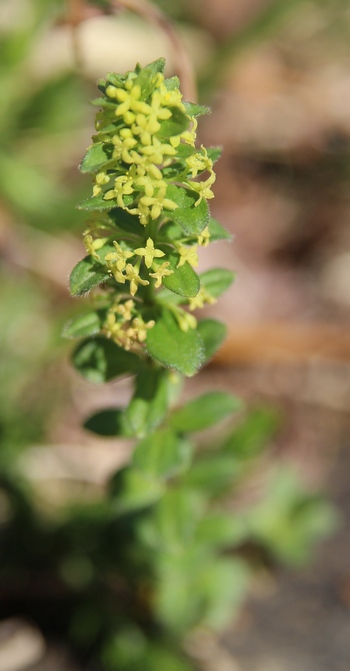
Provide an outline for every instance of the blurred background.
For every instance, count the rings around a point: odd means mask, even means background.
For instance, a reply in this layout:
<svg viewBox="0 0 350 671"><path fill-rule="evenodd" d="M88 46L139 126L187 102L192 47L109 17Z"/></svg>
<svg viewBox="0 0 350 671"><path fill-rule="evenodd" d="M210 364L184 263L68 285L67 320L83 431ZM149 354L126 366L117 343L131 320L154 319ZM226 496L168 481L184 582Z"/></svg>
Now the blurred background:
<svg viewBox="0 0 350 671"><path fill-rule="evenodd" d="M202 270L220 264L237 272L236 284L206 313L227 321L230 336L214 363L186 386L187 397L200 389L225 388L246 399L248 407L273 407L280 421L264 469L251 487L256 490L282 457L310 491L322 488L340 511L337 528L303 570L279 569L263 578L223 638L207 636L191 642L199 670L210 671L347 671L350 664L350 547L348 541L350 499L348 438L350 387L349 287L350 283L350 4L344 0L159 0L154 3L172 17L195 69L199 101L212 107L212 115L201 118L199 139L205 146L223 145L224 153L218 164L212 214L234 234L233 243L219 243L202 251ZM113 16L101 13L106 2L77 3L60 0L0 0L0 311L1 317L0 456L1 478L13 482L14 474L30 489L36 508L50 520L65 506L101 498L107 478L129 458L130 446L90 436L79 427L88 413L112 402L121 402L129 392L128 381L98 388L80 379L69 365L70 344L60 336L65 322L85 306L69 297L68 275L84 252L81 240L85 215L74 206L90 193L90 183L76 168L90 142L95 111L87 102L96 95L94 82L108 71L122 72L165 55L170 76L178 70L166 33L120 6ZM20 591L30 600L29 584L10 586L0 578L0 671L72 671L83 667L73 665L64 644L50 645L35 624L35 617L24 619ZM0 487L0 525L4 528L11 523L10 503Z"/></svg>

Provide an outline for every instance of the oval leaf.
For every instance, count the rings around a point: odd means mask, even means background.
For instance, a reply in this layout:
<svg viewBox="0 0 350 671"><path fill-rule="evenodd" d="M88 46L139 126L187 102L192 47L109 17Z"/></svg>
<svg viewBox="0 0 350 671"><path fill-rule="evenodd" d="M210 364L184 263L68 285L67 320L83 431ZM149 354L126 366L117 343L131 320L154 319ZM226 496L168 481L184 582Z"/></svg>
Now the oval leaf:
<svg viewBox="0 0 350 671"><path fill-rule="evenodd" d="M226 337L227 333L227 328L225 324L219 321L212 319L207 319L199 321L197 329L203 341L205 354L205 362L209 361L222 344Z"/></svg>
<svg viewBox="0 0 350 671"><path fill-rule="evenodd" d="M82 201L77 205L77 209L82 210L91 211L95 211L110 210L115 207L115 200L105 200L102 193L98 195L91 197Z"/></svg>
<svg viewBox="0 0 350 671"><path fill-rule="evenodd" d="M232 236L229 231L227 231L215 218L211 217L210 218L208 226L210 234L210 242L214 242L222 239L227 240L231 240Z"/></svg>
<svg viewBox="0 0 350 671"><path fill-rule="evenodd" d="M95 414L88 418L84 423L84 428L96 434L107 437L118 436L128 436L128 435L123 418L123 411L116 408L106 409Z"/></svg>
<svg viewBox="0 0 350 671"><path fill-rule="evenodd" d="M162 122L160 129L155 136L162 140L169 138L175 135L179 135L189 127L190 121L189 117L185 113L181 111L179 107L174 106L169 108L173 115L168 119Z"/></svg>
<svg viewBox="0 0 350 671"><path fill-rule="evenodd" d="M80 166L80 171L83 173L91 173L98 172L104 165L110 161L112 151L108 154L105 143L100 142L94 144L89 147L84 157ZM110 145L111 149L112 150L112 145Z"/></svg>
<svg viewBox="0 0 350 671"><path fill-rule="evenodd" d="M101 329L101 317L97 312L93 311L81 315L71 320L65 325L62 333L63 337L71 339L91 336L97 334Z"/></svg>
<svg viewBox="0 0 350 671"><path fill-rule="evenodd" d="M144 365L141 359L133 353L126 351L119 347L112 341L102 337L98 337L84 340L74 351L72 357L73 364L82 376L91 382L99 383L108 381L118 376L128 373L135 373L140 371Z"/></svg>
<svg viewBox="0 0 350 671"><path fill-rule="evenodd" d="M116 514L122 514L148 507L157 501L164 494L164 484L157 480L152 479L150 476L145 475L138 470L125 467L116 473L109 484L111 506Z"/></svg>
<svg viewBox="0 0 350 671"><path fill-rule="evenodd" d="M99 285L111 278L110 277L106 270L90 256L87 256L78 263L74 268L70 276L70 291L73 296L78 296L89 291L94 287Z"/></svg>
<svg viewBox="0 0 350 671"><path fill-rule="evenodd" d="M187 433L199 431L211 427L241 407L241 401L229 393L218 391L214 391L203 395L195 399L172 414L170 418L170 424L173 429L182 433Z"/></svg>
<svg viewBox="0 0 350 671"><path fill-rule="evenodd" d="M143 371L137 375L134 395L125 412L124 419L130 435L134 435L141 438L148 433L157 427L164 417L168 406L168 372L161 369Z"/></svg>
<svg viewBox="0 0 350 671"><path fill-rule="evenodd" d="M175 267L174 272L170 275L163 278L162 282L165 287L174 293L186 298L190 298L196 296L200 288L200 281L197 274L191 265L187 261L183 265L178 268Z"/></svg>
<svg viewBox="0 0 350 671"><path fill-rule="evenodd" d="M160 429L149 436L138 444L134 453L133 460L133 464L144 473L157 477L165 478L172 477L189 465L192 449L190 442L181 439L168 429Z"/></svg>
<svg viewBox="0 0 350 671"><path fill-rule="evenodd" d="M200 275L200 279L201 283L208 292L214 297L219 297L222 293L228 289L234 280L235 274L231 271L227 269L219 268L214 268L205 272Z"/></svg>
<svg viewBox="0 0 350 671"><path fill-rule="evenodd" d="M209 210L208 205L205 199L196 205L199 197L195 191L170 184L167 189L167 197L175 202L178 206L178 208L168 213L168 217L179 224L183 230L188 235L199 235L208 224L209 220Z"/></svg>
<svg viewBox="0 0 350 671"><path fill-rule="evenodd" d="M162 317L148 333L146 343L149 354L165 366L174 368L185 375L191 377L198 371L203 362L204 354L203 343L201 338L197 331L190 329L186 332L182 331L179 327L173 315L168 311L164 311Z"/></svg>

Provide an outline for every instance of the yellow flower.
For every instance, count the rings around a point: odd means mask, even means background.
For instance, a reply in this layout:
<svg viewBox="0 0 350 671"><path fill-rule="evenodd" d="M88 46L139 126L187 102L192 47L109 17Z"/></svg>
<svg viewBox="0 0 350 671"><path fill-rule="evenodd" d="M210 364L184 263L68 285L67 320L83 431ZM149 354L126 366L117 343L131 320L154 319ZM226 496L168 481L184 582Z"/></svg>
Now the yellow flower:
<svg viewBox="0 0 350 671"><path fill-rule="evenodd" d="M207 227L205 227L197 239L199 245L204 247L208 246L211 235L209 231L208 225Z"/></svg>
<svg viewBox="0 0 350 671"><path fill-rule="evenodd" d="M181 330L185 332L186 332L190 329L188 328L195 329L197 326L197 321L194 316L183 310L177 311L176 316Z"/></svg>
<svg viewBox="0 0 350 671"><path fill-rule="evenodd" d="M153 262L154 258L159 258L165 255L163 251L154 248L154 243L150 236L147 240L146 247L140 248L135 249L135 254L140 256L144 256L145 260L145 264L147 268L150 268Z"/></svg>
<svg viewBox="0 0 350 671"><path fill-rule="evenodd" d="M110 252L105 256L105 260L108 265L114 266L120 271L124 270L126 265L126 261L135 254L129 250L125 250L117 243L119 242L114 241L113 244L116 250L115 252Z"/></svg>
<svg viewBox="0 0 350 671"><path fill-rule="evenodd" d="M142 196L139 201L138 208L141 215L140 222L147 225L149 218L153 219L157 219L160 215L163 209L172 210L176 209L178 206L175 202L165 197L166 191L166 182L164 185L159 188L156 194L152 196Z"/></svg>
<svg viewBox="0 0 350 671"><path fill-rule="evenodd" d="M198 267L198 260L197 247L196 245L192 247L187 247L183 245L179 245L178 250L180 254L180 259L176 267L180 267L187 262L194 267Z"/></svg>
<svg viewBox="0 0 350 671"><path fill-rule="evenodd" d="M155 288L159 288L161 286L163 277L169 276L170 275L174 272L171 268L169 271L168 267L170 264L170 262L165 262L159 266L153 273L150 273L150 276L156 279Z"/></svg>
<svg viewBox="0 0 350 671"><path fill-rule="evenodd" d="M87 253L97 259L99 259L98 255L97 255L96 251L100 249L105 245L109 238L100 238L94 239L90 234L86 233L84 235L84 243Z"/></svg>
<svg viewBox="0 0 350 671"><path fill-rule="evenodd" d="M116 199L118 206L123 209L126 209L123 199L123 195L130 195L134 191L132 179L127 175L121 175L115 179L115 184L114 189L106 192L104 196L104 200L109 200Z"/></svg>
<svg viewBox="0 0 350 671"><path fill-rule="evenodd" d="M133 300L129 299L123 303L121 303L114 307L113 310L115 313L121 315L124 319L124 321L128 321L131 320L132 316L132 311L134 310L135 304Z"/></svg>
<svg viewBox="0 0 350 671"><path fill-rule="evenodd" d="M216 302L216 300L203 286L195 297L189 299L189 308L191 311L197 309L203 308L205 303L212 304Z"/></svg>
<svg viewBox="0 0 350 671"><path fill-rule="evenodd" d="M132 320L132 325L136 337L139 342L145 342L147 335L147 330L151 329L155 325L155 321L151 320L145 323L141 317L137 317Z"/></svg>
<svg viewBox="0 0 350 671"><path fill-rule="evenodd" d="M207 180L199 182L192 182L188 183L191 189L195 191L199 194L199 197L195 204L195 207L199 205L203 198L206 199L210 199L214 198L214 194L210 188L211 185L215 182L216 176L214 172L210 170L211 174Z"/></svg>
<svg viewBox="0 0 350 671"><path fill-rule="evenodd" d="M197 173L206 170L212 172L213 161L208 157L206 148L202 145L201 147L202 153L196 153L186 159L186 163L188 167L191 171L192 177L194 178L199 174Z"/></svg>
<svg viewBox="0 0 350 671"><path fill-rule="evenodd" d="M139 272L137 268L133 267L131 264L127 264L125 271L125 277L130 283L130 292L133 297L137 293L138 285L140 284L144 286L149 285L149 281L143 279L139 276Z"/></svg>

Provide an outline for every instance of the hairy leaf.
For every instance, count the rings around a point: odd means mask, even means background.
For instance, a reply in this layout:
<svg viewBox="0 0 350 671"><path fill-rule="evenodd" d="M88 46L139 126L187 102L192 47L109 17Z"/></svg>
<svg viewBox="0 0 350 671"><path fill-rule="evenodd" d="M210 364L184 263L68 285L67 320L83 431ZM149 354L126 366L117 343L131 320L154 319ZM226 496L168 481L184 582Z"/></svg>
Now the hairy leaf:
<svg viewBox="0 0 350 671"><path fill-rule="evenodd" d="M209 361L222 344L226 337L227 333L227 328L225 324L213 319L203 319L198 324L197 329L203 341L205 354L205 362Z"/></svg>
<svg viewBox="0 0 350 671"><path fill-rule="evenodd" d="M162 316L151 330L147 333L147 350L152 357L160 362L165 366L174 368L185 375L191 377L198 371L202 364L204 355L202 339L197 331L190 329L186 332L181 330L175 318L168 310L164 310Z"/></svg>
<svg viewBox="0 0 350 671"><path fill-rule="evenodd" d="M201 283L204 287L211 295L215 297L219 297L222 293L228 289L234 280L235 274L231 271L227 269L219 268L214 268L205 272L200 275L200 279Z"/></svg>
<svg viewBox="0 0 350 671"><path fill-rule="evenodd" d="M108 381L116 377L130 373L136 373L143 369L144 364L138 356L119 347L112 341L102 337L89 338L80 343L73 353L72 358L73 364L82 376L91 382L99 383Z"/></svg>
<svg viewBox="0 0 350 671"><path fill-rule="evenodd" d="M80 171L83 173L91 173L98 172L104 165L110 161L111 157L111 152L106 151L106 147L105 143L100 142L91 145L88 149L84 157L80 166Z"/></svg>
<svg viewBox="0 0 350 671"><path fill-rule="evenodd" d="M177 264L180 258L179 254L174 253L167 255L166 259L170 262L170 267L175 270L172 274L163 278L163 285L172 292L186 298L196 296L200 288L200 281L198 275L190 264L186 262L181 266L177 268Z"/></svg>
<svg viewBox="0 0 350 671"><path fill-rule="evenodd" d="M228 393L220 391L213 391L205 394L189 402L181 408L173 412L170 418L170 424L173 429L182 433L190 433L206 429L216 424L241 407L241 402L234 396Z"/></svg>
<svg viewBox="0 0 350 671"><path fill-rule="evenodd" d="M99 285L110 279L110 275L107 273L105 268L103 267L90 256L87 256L79 262L74 268L70 276L70 291L73 296L78 296L89 291L94 287Z"/></svg>
<svg viewBox="0 0 350 671"><path fill-rule="evenodd" d="M133 464L143 472L157 478L167 478L172 477L188 466L191 457L192 447L189 442L177 436L169 429L165 428L158 430L147 437L137 445L133 458Z"/></svg>
<svg viewBox="0 0 350 671"><path fill-rule="evenodd" d="M125 423L128 428L129 433L138 437L142 437L157 427L164 417L166 413L168 404L168 382L167 384L168 371L160 370L149 370L140 372L136 377L135 392L125 412Z"/></svg>
<svg viewBox="0 0 350 671"><path fill-rule="evenodd" d="M178 206L178 208L167 213L168 217L179 224L183 230L188 235L199 235L208 224L209 220L209 210L208 205L205 199L196 205L199 198L198 193L192 190L170 184L167 189L167 197L175 202Z"/></svg>
<svg viewBox="0 0 350 671"><path fill-rule="evenodd" d="M71 339L78 338L83 338L97 334L101 329L102 321L101 316L102 315L95 311L91 311L83 315L78 316L66 323L62 333L63 337Z"/></svg>
<svg viewBox="0 0 350 671"><path fill-rule="evenodd" d="M170 118L162 122L160 130L158 131L156 135L160 140L164 140L169 138L175 135L179 135L189 127L190 121L187 115L182 112L179 107L174 106L167 108L171 111L172 115Z"/></svg>

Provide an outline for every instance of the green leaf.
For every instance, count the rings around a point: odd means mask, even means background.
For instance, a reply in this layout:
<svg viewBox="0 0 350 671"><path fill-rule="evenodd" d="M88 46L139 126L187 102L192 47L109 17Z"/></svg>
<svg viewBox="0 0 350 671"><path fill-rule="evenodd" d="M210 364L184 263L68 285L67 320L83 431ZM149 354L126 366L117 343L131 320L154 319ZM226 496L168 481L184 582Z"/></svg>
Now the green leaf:
<svg viewBox="0 0 350 671"><path fill-rule="evenodd" d="M69 339L79 338L91 336L97 334L101 329L102 323L101 314L95 311L91 311L83 315L78 316L66 323L62 332L62 336Z"/></svg>
<svg viewBox="0 0 350 671"><path fill-rule="evenodd" d="M124 416L124 411L117 408L109 408L94 414L87 419L84 423L84 428L99 435L108 437L117 436L130 436L125 425Z"/></svg>
<svg viewBox="0 0 350 671"><path fill-rule="evenodd" d="M73 352L72 359L73 364L80 374L89 381L97 383L106 382L116 377L130 373L137 373L145 366L140 358L134 354L126 351L119 347L112 341L102 337L85 339Z"/></svg>
<svg viewBox="0 0 350 671"><path fill-rule="evenodd" d="M226 439L223 448L240 459L250 459L257 455L269 444L279 428L281 424L281 417L279 412L272 408L262 408L253 409L235 428L231 435Z"/></svg>
<svg viewBox="0 0 350 671"><path fill-rule="evenodd" d="M146 100L152 93L154 89L156 79L158 73L164 73L165 65L165 58L159 58L151 63L145 67L139 69L138 75L133 81L134 85L138 84L141 88L141 99ZM137 71L137 68L134 70Z"/></svg>
<svg viewBox="0 0 350 671"><path fill-rule="evenodd" d="M70 276L70 291L73 296L78 296L107 281L110 277L110 276L103 267L90 256L87 256L79 262L74 268Z"/></svg>
<svg viewBox="0 0 350 671"><path fill-rule="evenodd" d="M208 224L209 220L209 209L205 198L196 206L195 204L198 200L198 194L192 190L170 184L167 189L166 196L177 204L178 208L166 214L172 220L178 223L187 235L199 235Z"/></svg>
<svg viewBox="0 0 350 671"><path fill-rule="evenodd" d="M124 77L123 77L116 73L108 73L106 76L106 85L110 84L118 88L122 88L124 84ZM105 0L104 3L107 7L108 5L108 0Z"/></svg>
<svg viewBox="0 0 350 671"><path fill-rule="evenodd" d="M214 268L205 272L200 275L200 279L201 283L208 292L215 298L219 297L222 293L228 289L234 280L235 274L231 271L227 269L219 268Z"/></svg>
<svg viewBox="0 0 350 671"><path fill-rule="evenodd" d="M207 147L207 152L208 156L213 162L214 163L219 159L222 153L222 147L209 147L208 149Z"/></svg>
<svg viewBox="0 0 350 671"><path fill-rule="evenodd" d="M90 104L112 110L116 110L115 109L118 103L114 102L113 103L110 99L103 97L99 97L90 101Z"/></svg>
<svg viewBox="0 0 350 671"><path fill-rule="evenodd" d="M82 201L77 205L77 209L81 210L92 211L97 211L110 210L115 207L115 202L112 200L104 200L103 194L99 194L99 195L91 197L87 199Z"/></svg>
<svg viewBox="0 0 350 671"><path fill-rule="evenodd" d="M231 513L212 513L201 519L197 528L196 539L197 543L207 545L213 548L218 548L233 547L241 544L247 535L247 527L243 520L240 516L235 516Z"/></svg>
<svg viewBox="0 0 350 671"><path fill-rule="evenodd" d="M215 391L209 392L189 402L179 410L175 410L169 418L170 426L176 431L183 433L189 433L204 430L218 423L241 407L241 401L227 392Z"/></svg>
<svg viewBox="0 0 350 671"><path fill-rule="evenodd" d="M175 318L168 310L164 310L161 317L157 322L153 328L148 331L146 344L149 355L166 366L174 368L185 375L191 377L198 371L202 364L204 352L202 340L197 331L190 329L186 332L181 330Z"/></svg>
<svg viewBox="0 0 350 671"><path fill-rule="evenodd" d="M182 228L176 222L172 221L168 221L162 225L158 235L158 240L161 242L165 241L165 242L181 240L185 237Z"/></svg>
<svg viewBox="0 0 350 671"><path fill-rule="evenodd" d="M158 426L164 417L166 413L168 405L168 372L163 370L148 370L140 372L137 376L136 381L135 393L126 410L124 419L130 435L134 435L141 438Z"/></svg>
<svg viewBox="0 0 350 671"><path fill-rule="evenodd" d="M204 604L204 622L211 627L218 629L222 629L232 618L237 612L243 601L246 596L250 576L246 563L239 559L231 559L220 558L214 562L210 562L199 577L198 591Z"/></svg>
<svg viewBox="0 0 350 671"><path fill-rule="evenodd" d="M194 147L186 143L180 143L177 148L177 155L179 158L184 159L196 153L197 153L197 149Z"/></svg>
<svg viewBox="0 0 350 671"><path fill-rule="evenodd" d="M229 231L228 231L215 219L211 216L208 226L210 234L210 242L214 242L222 239L227 240L231 240L232 236Z"/></svg>
<svg viewBox="0 0 350 671"><path fill-rule="evenodd" d="M196 296L200 288L200 281L198 275L190 264L186 262L181 266L177 268L177 264L181 256L175 252L166 256L166 260L170 262L170 266L174 271L172 274L163 278L163 283L165 287L174 293L187 298Z"/></svg>
<svg viewBox="0 0 350 671"><path fill-rule="evenodd" d="M337 521L335 510L328 502L318 496L310 495L302 483L298 474L289 466L281 464L271 474L265 488L264 497L258 504L247 510L246 520L251 536L267 549L272 556L287 564L294 565L300 565L310 558L314 543L335 528Z"/></svg>
<svg viewBox="0 0 350 671"><path fill-rule="evenodd" d="M106 148L106 144L101 142L90 145L84 157L80 166L80 171L83 173L92 173L97 172L110 161L111 157L111 153Z"/></svg>
<svg viewBox="0 0 350 671"><path fill-rule="evenodd" d="M170 91L176 90L180 88L180 81L178 77L177 76L173 76L164 80L164 84L167 90Z"/></svg>
<svg viewBox="0 0 350 671"><path fill-rule="evenodd" d="M175 106L167 108L171 111L172 115L169 119L162 121L160 130L156 133L156 137L162 140L167 139L175 135L179 135L187 129L190 123L190 120L187 115L183 113L179 107Z"/></svg>
<svg viewBox="0 0 350 671"><path fill-rule="evenodd" d="M172 554L168 553L163 559L163 552L157 554L160 566L154 602L155 610L159 620L164 623L169 629L182 637L203 618L203 607L202 590L198 590L198 580L203 568L203 564L208 558L197 548L193 549L193 544L189 544L187 549L183 544L178 547L174 547ZM191 517L191 510L188 515ZM168 545L172 550L172 545Z"/></svg>
<svg viewBox="0 0 350 671"><path fill-rule="evenodd" d="M130 512L147 507L153 504L161 498L164 492L164 484L159 480L152 479L151 477L142 473L138 470L126 467L116 473L109 484L109 490L111 497L111 506L116 514L121 514Z"/></svg>
<svg viewBox="0 0 350 671"><path fill-rule="evenodd" d="M184 102L184 107L185 105L186 112L189 116L194 117L205 115L211 113L211 109L209 107L195 103L188 102Z"/></svg>
<svg viewBox="0 0 350 671"><path fill-rule="evenodd" d="M178 551L181 547L185 547L193 540L198 522L203 513L203 509L205 504L202 495L182 486L174 488L168 488L158 505L155 511L155 522L162 545L169 551Z"/></svg>
<svg viewBox="0 0 350 671"><path fill-rule="evenodd" d="M187 468L191 459L192 447L190 443L178 437L169 429L159 429L146 438L137 445L133 458L133 465L138 468L144 473L152 476L155 478L167 478L172 477Z"/></svg>
<svg viewBox="0 0 350 671"><path fill-rule="evenodd" d="M109 211L108 217L112 220L114 224L127 233L134 235L140 236L144 237L144 231L145 227L141 225L137 215L132 215L126 211L122 209L117 207L113 207L113 209Z"/></svg>
<svg viewBox="0 0 350 671"><path fill-rule="evenodd" d="M241 468L233 456L216 452L201 455L196 461L195 461L183 480L185 485L191 488L203 491L207 497L218 497L222 496L236 484L237 480L241 475Z"/></svg>
<svg viewBox="0 0 350 671"><path fill-rule="evenodd" d="M226 337L227 333L227 327L223 323L213 319L203 319L198 324L197 329L204 343L205 357L205 362L209 361L222 344Z"/></svg>

